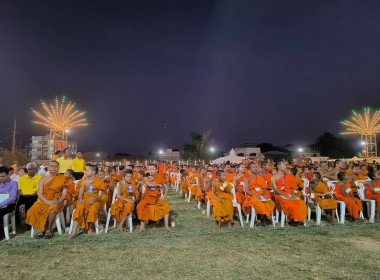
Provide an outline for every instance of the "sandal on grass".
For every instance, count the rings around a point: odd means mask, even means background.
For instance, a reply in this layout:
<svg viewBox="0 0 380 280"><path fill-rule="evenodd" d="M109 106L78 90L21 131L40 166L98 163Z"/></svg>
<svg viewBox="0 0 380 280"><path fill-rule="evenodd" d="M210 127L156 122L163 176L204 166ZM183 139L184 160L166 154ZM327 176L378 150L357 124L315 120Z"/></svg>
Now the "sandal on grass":
<svg viewBox="0 0 380 280"><path fill-rule="evenodd" d="M43 231L38 234L36 236L37 239L40 239L45 237L45 233L47 232Z"/></svg>
<svg viewBox="0 0 380 280"><path fill-rule="evenodd" d="M44 237L44 239L50 239L54 236L53 235L50 231L49 233L46 233Z"/></svg>

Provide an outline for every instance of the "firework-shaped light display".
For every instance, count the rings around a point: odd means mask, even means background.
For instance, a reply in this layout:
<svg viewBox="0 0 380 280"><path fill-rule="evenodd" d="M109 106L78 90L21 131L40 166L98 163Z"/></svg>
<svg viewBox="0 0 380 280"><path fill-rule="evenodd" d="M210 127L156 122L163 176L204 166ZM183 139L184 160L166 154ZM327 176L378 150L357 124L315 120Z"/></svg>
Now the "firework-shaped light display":
<svg viewBox="0 0 380 280"><path fill-rule="evenodd" d="M365 107L363 114L359 113L354 110L352 112L351 120L345 120L340 123L346 127L346 131L339 133L342 134L352 134L361 135L361 139L366 156L367 159L375 158L377 155L377 149L376 134L380 133L380 110L376 110L373 114L371 111L370 107Z"/></svg>
<svg viewBox="0 0 380 280"><path fill-rule="evenodd" d="M41 101L41 105L43 109L40 113L32 108L31 109L33 113L38 119L31 122L33 123L47 127L50 129L50 141L51 149L49 149L52 154L56 150L60 150L66 147L67 143L67 133L69 129L76 127L81 127L89 125L86 118L84 116L86 112L81 112L75 108L75 104L70 101L66 103L66 98L64 95L60 101L56 96L54 104L47 105L42 99Z"/></svg>

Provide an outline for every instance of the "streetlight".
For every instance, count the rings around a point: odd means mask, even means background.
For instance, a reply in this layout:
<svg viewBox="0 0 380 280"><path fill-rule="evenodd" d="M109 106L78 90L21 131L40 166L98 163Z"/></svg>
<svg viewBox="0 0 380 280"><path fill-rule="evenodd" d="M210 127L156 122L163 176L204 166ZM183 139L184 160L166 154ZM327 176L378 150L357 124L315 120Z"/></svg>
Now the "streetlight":
<svg viewBox="0 0 380 280"><path fill-rule="evenodd" d="M163 150L159 150L159 154L163 154Z"/></svg>
<svg viewBox="0 0 380 280"><path fill-rule="evenodd" d="M70 133L70 130L68 129L65 130L66 133Z"/></svg>
<svg viewBox="0 0 380 280"><path fill-rule="evenodd" d="M215 150L214 146L213 148L212 146L210 149L210 152L214 152Z"/></svg>
<svg viewBox="0 0 380 280"><path fill-rule="evenodd" d="M96 156L99 157L100 157L100 153L97 153Z"/></svg>
<svg viewBox="0 0 380 280"><path fill-rule="evenodd" d="M303 152L303 148L299 148L298 151L298 152L302 153Z"/></svg>

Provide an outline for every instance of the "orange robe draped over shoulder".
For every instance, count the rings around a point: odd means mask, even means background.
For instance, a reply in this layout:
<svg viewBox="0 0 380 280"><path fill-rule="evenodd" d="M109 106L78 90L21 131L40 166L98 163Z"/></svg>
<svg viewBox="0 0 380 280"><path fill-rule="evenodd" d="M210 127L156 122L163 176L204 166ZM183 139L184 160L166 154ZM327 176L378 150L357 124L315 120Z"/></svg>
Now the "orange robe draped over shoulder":
<svg viewBox="0 0 380 280"><path fill-rule="evenodd" d="M333 198L324 198L323 199L322 194L329 193L329 191L325 183L319 181L318 185L316 186L314 190L315 198L317 202L321 209L327 210L332 209L336 209L338 204L336 200Z"/></svg>
<svg viewBox="0 0 380 280"><path fill-rule="evenodd" d="M146 189L139 204L136 207L138 218L139 220L146 221L151 220L156 221L160 219L170 212L170 204L163 200L159 200L160 195L160 188L156 187L157 188L152 188L146 187ZM164 184L165 182L164 178L160 174L156 174L153 180L154 183L159 184Z"/></svg>
<svg viewBox="0 0 380 280"><path fill-rule="evenodd" d="M372 193L368 186L366 186L366 190L365 195L366 193L366 198L372 200L376 200L376 211L379 211L380 209L380 181L376 181L378 182L374 185L374 190L376 193L376 195Z"/></svg>
<svg viewBox="0 0 380 280"><path fill-rule="evenodd" d="M247 207L252 207L255 209L255 213L258 214L269 216L271 216L271 212L273 211L275 207L275 203L271 200L267 201L261 201L257 199L250 195L247 195L247 196L243 204L243 211L246 215L246 211ZM255 195L259 197L261 197L265 194L265 190L268 186L263 177L261 176L250 176L248 182L249 190Z"/></svg>
<svg viewBox="0 0 380 280"><path fill-rule="evenodd" d="M350 215L357 220L359 211L363 211L362 205L361 201L357 198L353 197L353 192L351 186L349 182L346 182L346 184L344 190L349 197L346 197L342 195L341 189L339 186L339 182L337 182L335 188L335 190L334 195L336 199L344 202L345 203Z"/></svg>
<svg viewBox="0 0 380 280"><path fill-rule="evenodd" d="M294 200L284 199L281 195L275 194L276 203L279 203L282 209L288 218L293 219L297 222L298 221L304 221L307 217L308 209L304 201L299 199L300 200ZM280 178L276 181L276 185L278 190L287 195L291 195L291 189L297 190L298 188L297 184L296 184L293 175L286 174Z"/></svg>
<svg viewBox="0 0 380 280"><path fill-rule="evenodd" d="M57 213L62 209L63 203L57 205L49 206L43 202L38 198L31 208L28 210L27 215L26 223L40 231L42 231L47 221L47 219L51 211L55 211ZM51 200L57 200L61 198L62 194L62 190L67 187L67 178L63 175L57 175L51 180L43 185L43 195L46 199Z"/></svg>
<svg viewBox="0 0 380 280"><path fill-rule="evenodd" d="M226 190L231 191L233 187L229 182L230 181L226 181L224 182L218 183L215 188L215 194L220 200L221 198L221 202L217 201L214 197L213 202L213 209L215 221L224 222L232 220L233 214L233 202L232 204L233 195L229 193L226 192ZM219 189L224 185L225 182L227 182L227 185L224 190Z"/></svg>
<svg viewBox="0 0 380 280"><path fill-rule="evenodd" d="M236 187L236 201L241 205L243 205L245 199L246 199L244 187L245 178L250 175L247 173L236 180L236 184L235 189Z"/></svg>
<svg viewBox="0 0 380 280"><path fill-rule="evenodd" d="M88 224L95 222L98 218L98 211L100 203L98 200L96 200L90 204L90 200L98 197L100 191L106 191L104 183L101 179L97 177L94 181L86 186L84 190L83 199L84 203L78 204L73 215L73 220L78 222L82 229L88 229Z"/></svg>
<svg viewBox="0 0 380 280"><path fill-rule="evenodd" d="M116 221L120 222L123 217L127 216L133 212L134 208L134 204L118 199L117 198L111 208L110 214L116 219ZM138 188L137 184L133 183L132 183L122 186L121 187L121 197L127 199L133 200L133 196L138 196L139 194Z"/></svg>

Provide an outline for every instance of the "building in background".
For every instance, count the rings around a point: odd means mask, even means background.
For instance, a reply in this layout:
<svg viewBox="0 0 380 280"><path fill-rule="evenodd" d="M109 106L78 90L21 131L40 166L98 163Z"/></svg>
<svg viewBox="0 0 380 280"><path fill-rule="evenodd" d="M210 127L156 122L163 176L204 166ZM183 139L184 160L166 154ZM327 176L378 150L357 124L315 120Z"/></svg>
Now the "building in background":
<svg viewBox="0 0 380 280"><path fill-rule="evenodd" d="M32 136L28 154L30 159L35 161L40 160L48 160L52 157L51 155L55 152L53 149L53 142L54 141L50 140L49 135L44 135L46 136ZM58 142L58 150L62 150L69 147L73 155L75 155L77 151L77 143L72 141L69 141L65 142Z"/></svg>
<svg viewBox="0 0 380 280"><path fill-rule="evenodd" d="M252 143L246 142L248 143L243 143L233 148L237 156L242 156L249 155L249 156L251 159L256 157L257 155L261 153L261 149L260 148L255 146L254 143ZM228 156L230 152L223 154L226 156Z"/></svg>
<svg viewBox="0 0 380 280"><path fill-rule="evenodd" d="M159 161L172 162L179 162L180 157L180 153L179 149L166 149L164 150L160 150L157 156L157 158Z"/></svg>

